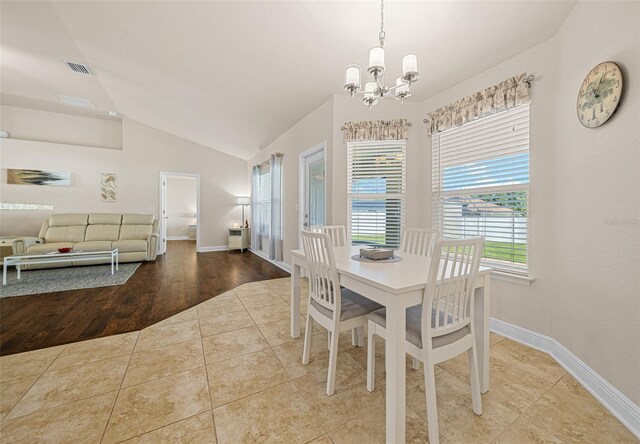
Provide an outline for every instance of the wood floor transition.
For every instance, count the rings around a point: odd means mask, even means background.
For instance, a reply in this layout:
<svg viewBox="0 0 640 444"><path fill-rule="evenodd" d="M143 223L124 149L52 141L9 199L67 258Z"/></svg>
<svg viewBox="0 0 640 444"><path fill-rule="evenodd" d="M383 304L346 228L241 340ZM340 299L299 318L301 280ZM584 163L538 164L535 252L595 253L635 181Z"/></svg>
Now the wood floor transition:
<svg viewBox="0 0 640 444"><path fill-rule="evenodd" d="M95 288L7 298L0 298L0 355L6 355L116 334L139 330L247 282L288 277L288 273L250 252L220 252L196 253L194 241L169 241L167 255L157 257L156 262L144 262L130 279L122 286Z"/></svg>

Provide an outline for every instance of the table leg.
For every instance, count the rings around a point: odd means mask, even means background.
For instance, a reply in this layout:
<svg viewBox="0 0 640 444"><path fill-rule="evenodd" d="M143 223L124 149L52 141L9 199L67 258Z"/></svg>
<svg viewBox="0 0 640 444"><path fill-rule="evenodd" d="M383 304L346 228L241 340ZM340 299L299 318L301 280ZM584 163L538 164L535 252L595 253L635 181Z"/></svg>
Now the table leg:
<svg viewBox="0 0 640 444"><path fill-rule="evenodd" d="M7 271L7 265L6 261L3 260L3 285L6 285Z"/></svg>
<svg viewBox="0 0 640 444"><path fill-rule="evenodd" d="M114 275L114 268L115 264L114 261L114 257L112 254L111 259L111 275Z"/></svg>
<svg viewBox="0 0 640 444"><path fill-rule="evenodd" d="M406 396L405 392L406 380L405 347L406 325L406 308L397 304L390 304L386 306L387 316L385 355L386 377L386 442L399 444L405 442L405 410Z"/></svg>
<svg viewBox="0 0 640 444"><path fill-rule="evenodd" d="M20 265L16 265L17 278L18 280L21 279L21 267Z"/></svg>
<svg viewBox="0 0 640 444"><path fill-rule="evenodd" d="M116 270L119 270L119 254L117 253L115 254Z"/></svg>
<svg viewBox="0 0 640 444"><path fill-rule="evenodd" d="M490 349L489 335L490 303L491 281L490 272L483 277L483 287L475 289L474 314L474 318L476 337L476 345L480 385L482 394L488 392L489 388L489 359Z"/></svg>
<svg viewBox="0 0 640 444"><path fill-rule="evenodd" d="M296 338L300 337L300 281L301 268L299 264L294 260L292 264L291 291L291 300L290 307L291 313L290 332L292 338Z"/></svg>

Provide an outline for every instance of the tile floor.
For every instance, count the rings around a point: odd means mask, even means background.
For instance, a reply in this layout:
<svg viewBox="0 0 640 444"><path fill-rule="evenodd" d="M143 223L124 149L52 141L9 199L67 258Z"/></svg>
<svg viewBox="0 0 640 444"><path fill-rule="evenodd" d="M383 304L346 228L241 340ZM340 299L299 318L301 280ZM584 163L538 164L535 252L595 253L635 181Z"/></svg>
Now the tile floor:
<svg viewBox="0 0 640 444"><path fill-rule="evenodd" d="M314 328L312 362L307 366L301 365L302 339L292 340L288 333L289 278L246 284L141 331L8 356L0 358L0 438L1 442L148 443L226 443L257 442L372 443L384 441L384 344L380 340L376 390L370 394L366 389L366 349L353 347L348 332L341 335L335 396L325 396L327 357L325 333ZM483 396L483 416L472 414L465 354L438 366L436 378L441 441L445 443L578 443L630 443L639 441L547 355L491 334L491 390ZM407 442L427 442L426 407L422 372L407 368Z"/></svg>

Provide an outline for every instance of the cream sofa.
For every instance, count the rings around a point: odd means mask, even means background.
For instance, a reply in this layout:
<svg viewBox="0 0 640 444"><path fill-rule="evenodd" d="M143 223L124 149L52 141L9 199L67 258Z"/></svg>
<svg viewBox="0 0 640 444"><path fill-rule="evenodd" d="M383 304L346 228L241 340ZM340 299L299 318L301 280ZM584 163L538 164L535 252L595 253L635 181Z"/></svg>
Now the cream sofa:
<svg viewBox="0 0 640 444"><path fill-rule="evenodd" d="M88 214L55 214L50 216L44 221L38 237L23 237L13 241L13 254L43 254L55 251L64 247L71 247L75 250L89 251L119 249L119 262L129 262L152 261L156 258L159 238L158 229L158 222L151 214L129 214L92 213ZM77 265L87 265L88 261L79 263L41 265L28 268L40 268ZM94 263L104 263L110 260L105 260Z"/></svg>

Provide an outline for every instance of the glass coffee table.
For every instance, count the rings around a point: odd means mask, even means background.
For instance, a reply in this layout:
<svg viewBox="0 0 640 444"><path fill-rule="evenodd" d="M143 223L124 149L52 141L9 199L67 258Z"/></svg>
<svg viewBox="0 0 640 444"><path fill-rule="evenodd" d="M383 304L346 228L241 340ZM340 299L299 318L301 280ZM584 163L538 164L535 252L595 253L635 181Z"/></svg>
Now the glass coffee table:
<svg viewBox="0 0 640 444"><path fill-rule="evenodd" d="M118 248L113 250L93 251L73 251L65 253L55 252L40 254L33 254L15 255L4 257L3 268L3 285L6 285L7 269L11 266L16 266L17 275L17 279L21 279L20 270L22 265L39 264L46 264L89 261L101 259L110 259L111 263L111 276L118 268Z"/></svg>

